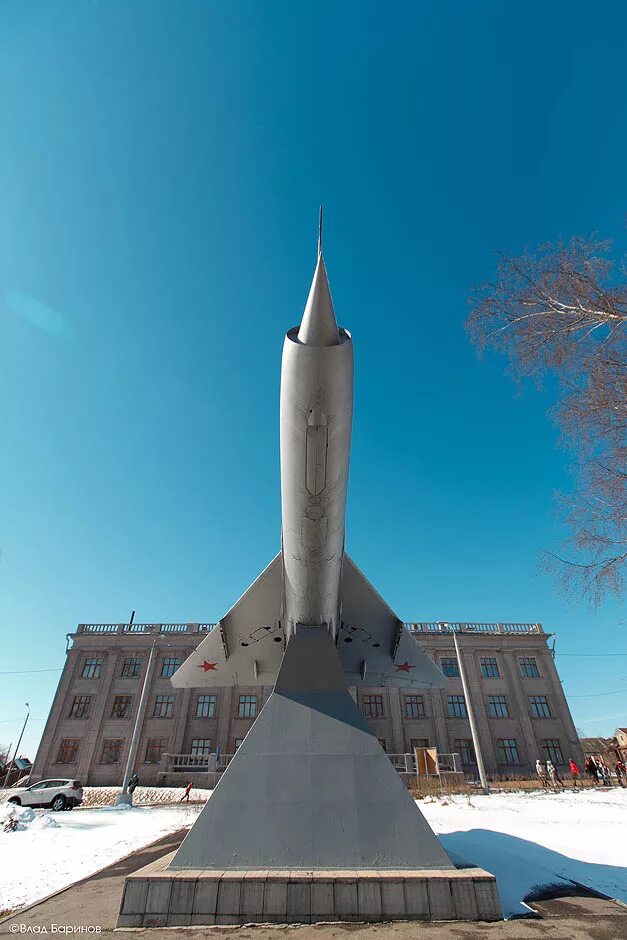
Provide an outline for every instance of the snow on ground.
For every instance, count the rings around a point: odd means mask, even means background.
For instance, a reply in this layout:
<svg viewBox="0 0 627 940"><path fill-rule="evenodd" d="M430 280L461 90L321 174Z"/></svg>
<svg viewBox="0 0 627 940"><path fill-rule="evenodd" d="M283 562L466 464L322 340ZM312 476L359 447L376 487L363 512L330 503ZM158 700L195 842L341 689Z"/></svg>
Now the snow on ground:
<svg viewBox="0 0 627 940"><path fill-rule="evenodd" d="M160 807L107 807L54 813L4 805L0 806L0 911L13 909L31 903L79 880L180 828L192 825L202 806L186 804ZM6 816L16 812L22 824L16 832L2 832Z"/></svg>
<svg viewBox="0 0 627 940"><path fill-rule="evenodd" d="M542 886L577 883L627 903L627 788L603 789L554 792L544 791L497 793L486 796L480 795L447 797L441 801L418 800L417 804L456 863L465 862L480 866L496 875L504 913L508 917L528 913L528 907L520 902Z"/></svg>
<svg viewBox="0 0 627 940"><path fill-rule="evenodd" d="M576 883L627 902L627 789L603 790L495 793L488 797L476 794L418 801L418 805L455 862L479 865L496 875L505 916L529 913L529 908L521 902L542 887ZM102 807L55 813L18 809L21 826L14 832L1 832L3 819L15 809L7 805L0 806L0 911L29 904L94 872L173 831L193 823L202 805L177 804L168 806ZM175 788L170 795L178 801L183 790ZM197 791L197 799L209 791Z"/></svg>

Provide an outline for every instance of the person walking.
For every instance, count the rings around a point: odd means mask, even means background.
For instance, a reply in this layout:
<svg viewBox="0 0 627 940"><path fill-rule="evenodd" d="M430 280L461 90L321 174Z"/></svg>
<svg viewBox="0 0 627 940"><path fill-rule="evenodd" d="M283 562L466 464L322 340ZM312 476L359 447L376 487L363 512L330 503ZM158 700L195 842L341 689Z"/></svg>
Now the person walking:
<svg viewBox="0 0 627 940"><path fill-rule="evenodd" d="M569 761L569 767L571 775L573 782L573 788L577 788L578 782L580 778L580 772L578 766L572 757Z"/></svg>
<svg viewBox="0 0 627 940"><path fill-rule="evenodd" d="M590 776L593 782L593 785L599 785L598 774L596 763L592 755L588 755L585 761L584 765L584 769L586 773Z"/></svg>
<svg viewBox="0 0 627 940"><path fill-rule="evenodd" d="M627 783L627 768L624 762L620 759L616 761L614 769L616 774L617 780L621 787L625 787Z"/></svg>
<svg viewBox="0 0 627 940"><path fill-rule="evenodd" d="M550 758L546 763L546 771L551 784L554 790L558 790L558 784L557 779L556 770Z"/></svg>
<svg viewBox="0 0 627 940"><path fill-rule="evenodd" d="M536 761L536 771L537 775L541 782L543 789L547 787L547 776L546 769L538 758Z"/></svg>
<svg viewBox="0 0 627 940"><path fill-rule="evenodd" d="M602 759L600 761L600 769L601 771L603 784L608 787L612 786L610 769L607 763Z"/></svg>
<svg viewBox="0 0 627 940"><path fill-rule="evenodd" d="M135 790L139 783L139 777L136 771L131 777L128 782L128 786L127 788L129 793L132 797Z"/></svg>
<svg viewBox="0 0 627 940"><path fill-rule="evenodd" d="M189 802L189 798L192 787L192 782L188 782L186 786L185 791L183 796L182 796L180 802L185 801Z"/></svg>

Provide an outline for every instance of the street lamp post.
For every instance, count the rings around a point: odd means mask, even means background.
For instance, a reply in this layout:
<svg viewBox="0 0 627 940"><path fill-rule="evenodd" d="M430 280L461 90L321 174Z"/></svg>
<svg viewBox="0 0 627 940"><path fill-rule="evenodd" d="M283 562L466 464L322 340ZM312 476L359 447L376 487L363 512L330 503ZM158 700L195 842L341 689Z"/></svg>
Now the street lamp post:
<svg viewBox="0 0 627 940"><path fill-rule="evenodd" d="M154 663L157 639L155 638L153 642L147 666L131 740L122 783L122 790L115 800L115 805L124 804L132 805L132 793L128 794L128 782L135 762L143 720L145 714Z"/></svg>
<svg viewBox="0 0 627 940"><path fill-rule="evenodd" d="M459 671L469 720L472 739L475 752L482 791L486 796L490 793L484 766L481 748L469 686L467 682L465 668L462 659L456 631L454 631L453 636Z"/></svg>
<svg viewBox="0 0 627 940"><path fill-rule="evenodd" d="M29 718L30 710L29 703L26 703L27 712L21 732L14 752L13 759L9 761L7 773L4 780L3 788L6 788L10 775L12 766L15 761L24 732Z"/></svg>

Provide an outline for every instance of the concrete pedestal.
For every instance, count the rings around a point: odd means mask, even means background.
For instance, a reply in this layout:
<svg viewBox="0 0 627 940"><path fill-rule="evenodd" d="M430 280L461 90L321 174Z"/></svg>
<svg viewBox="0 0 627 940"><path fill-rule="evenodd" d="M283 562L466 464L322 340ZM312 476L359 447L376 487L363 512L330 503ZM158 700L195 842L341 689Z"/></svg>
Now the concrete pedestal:
<svg viewBox="0 0 627 940"><path fill-rule="evenodd" d="M493 920L501 917L495 877L479 869L456 870L349 694L335 645L325 629L308 627L290 638L273 692L177 853L127 878L118 927L242 924L251 922L312 923L327 921L448 920Z"/></svg>
<svg viewBox="0 0 627 940"><path fill-rule="evenodd" d="M168 855L127 877L117 927L132 927L242 925L252 923L385 922L396 920L440 921L445 920L494 921L503 919L494 876L479 868L411 871L343 870L295 870L217 871L213 870L174 872L167 867L174 855Z"/></svg>

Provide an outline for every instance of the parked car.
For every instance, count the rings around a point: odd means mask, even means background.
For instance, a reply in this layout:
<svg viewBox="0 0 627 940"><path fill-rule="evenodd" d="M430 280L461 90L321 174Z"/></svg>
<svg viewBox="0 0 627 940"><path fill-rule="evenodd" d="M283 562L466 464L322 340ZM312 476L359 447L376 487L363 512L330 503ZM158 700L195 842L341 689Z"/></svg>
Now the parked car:
<svg viewBox="0 0 627 940"><path fill-rule="evenodd" d="M83 799L83 790L79 780L67 779L46 779L26 787L17 789L7 801L17 805L33 807L47 807L55 811L68 810L81 804Z"/></svg>

